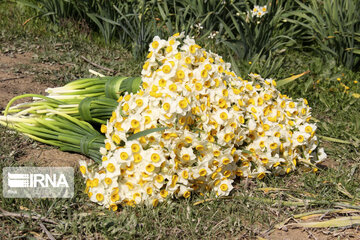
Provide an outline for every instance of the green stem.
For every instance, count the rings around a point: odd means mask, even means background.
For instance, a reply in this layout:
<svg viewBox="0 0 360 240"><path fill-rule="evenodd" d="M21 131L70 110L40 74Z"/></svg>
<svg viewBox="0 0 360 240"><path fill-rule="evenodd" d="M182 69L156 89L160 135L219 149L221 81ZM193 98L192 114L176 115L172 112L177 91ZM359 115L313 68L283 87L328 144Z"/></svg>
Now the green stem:
<svg viewBox="0 0 360 240"><path fill-rule="evenodd" d="M88 88L90 89L73 90L71 92L65 91L67 92L58 92L62 94L60 95L66 95L64 96L73 95L75 96L84 95L98 93L103 93L104 91L104 90L100 88L101 89L97 88Z"/></svg>
<svg viewBox="0 0 360 240"><path fill-rule="evenodd" d="M58 140L58 136L52 134L54 133L46 129L36 128L29 129L28 127L22 126L19 124L20 125L16 127L17 130L23 133L25 133L33 135L40 137L43 137L45 139L49 139ZM36 129L36 131L34 130L31 129Z"/></svg>
<svg viewBox="0 0 360 240"><path fill-rule="evenodd" d="M14 102L19 99L27 97L36 97L44 99L49 101L52 102L60 104L63 104L63 102L51 98L36 94L26 94L22 95L15 97L9 101L9 102L5 109L4 114L6 116L9 109L13 102Z"/></svg>
<svg viewBox="0 0 360 240"><path fill-rule="evenodd" d="M54 140L49 140L43 139L39 137L35 136L31 134L24 133L24 135L25 135L39 142L45 143L46 144L55 146L59 147L63 144L61 142Z"/></svg>
<svg viewBox="0 0 360 240"><path fill-rule="evenodd" d="M52 117L55 121L54 125L55 124L67 129L75 134L83 135L85 133L92 133L97 130L95 130L93 129L89 131L76 124L72 122L69 122L67 119L61 118L58 116L54 116Z"/></svg>
<svg viewBox="0 0 360 240"><path fill-rule="evenodd" d="M88 123L84 121L79 120L68 115L60 112L59 111L51 110L49 112L57 114L78 125L80 127L90 132L94 131L94 130L91 124Z"/></svg>
<svg viewBox="0 0 360 240"><path fill-rule="evenodd" d="M81 79L70 82L64 86L81 86L82 88L82 85L89 84L93 84L104 83L108 80L107 79L99 78L83 78L85 79Z"/></svg>

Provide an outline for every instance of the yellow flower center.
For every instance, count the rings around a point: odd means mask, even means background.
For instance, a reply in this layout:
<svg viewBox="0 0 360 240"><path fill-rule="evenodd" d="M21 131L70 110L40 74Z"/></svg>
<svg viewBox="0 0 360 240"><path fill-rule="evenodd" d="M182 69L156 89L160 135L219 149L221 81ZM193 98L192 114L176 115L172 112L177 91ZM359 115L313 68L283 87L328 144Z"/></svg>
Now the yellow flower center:
<svg viewBox="0 0 360 240"><path fill-rule="evenodd" d="M159 183L163 182L164 181L164 177L161 175L157 175L155 178L155 180Z"/></svg>
<svg viewBox="0 0 360 240"><path fill-rule="evenodd" d="M188 105L188 103L186 99L182 99L184 100L179 101L179 104L180 108L185 109Z"/></svg>
<svg viewBox="0 0 360 240"><path fill-rule="evenodd" d="M252 91L253 90L253 86L251 84L247 84L246 87L247 90Z"/></svg>
<svg viewBox="0 0 360 240"><path fill-rule="evenodd" d="M228 188L227 184L221 184L220 187L221 190L225 192L226 190L227 192Z"/></svg>
<svg viewBox="0 0 360 240"><path fill-rule="evenodd" d="M277 143L271 143L270 146L270 148L274 150L275 149L278 147Z"/></svg>
<svg viewBox="0 0 360 240"><path fill-rule="evenodd" d="M226 112L222 112L220 115L220 117L222 120L226 120L228 117L228 116Z"/></svg>
<svg viewBox="0 0 360 240"><path fill-rule="evenodd" d="M223 67L222 66L218 66L218 72L221 73L224 71Z"/></svg>
<svg viewBox="0 0 360 240"><path fill-rule="evenodd" d="M103 124L101 126L100 132L101 130L101 133L106 133L107 131L107 126Z"/></svg>
<svg viewBox="0 0 360 240"><path fill-rule="evenodd" d="M159 82L159 86L161 87L165 87L166 85L166 80L162 79L160 79Z"/></svg>
<svg viewBox="0 0 360 240"><path fill-rule="evenodd" d="M126 182L126 184L130 191L131 190L134 188L134 187L132 183L130 182Z"/></svg>
<svg viewBox="0 0 360 240"><path fill-rule="evenodd" d="M157 153L153 153L151 156L151 160L156 163L159 162L160 158L160 157Z"/></svg>
<svg viewBox="0 0 360 240"><path fill-rule="evenodd" d="M224 158L222 161L224 165L226 165L230 163L230 159L228 158Z"/></svg>
<svg viewBox="0 0 360 240"><path fill-rule="evenodd" d="M184 154L183 153L182 158L184 161L189 161L190 159L190 155L188 154Z"/></svg>
<svg viewBox="0 0 360 240"><path fill-rule="evenodd" d="M131 148L132 152L136 153L137 152L141 149L140 148L138 144L135 143L131 145Z"/></svg>
<svg viewBox="0 0 360 240"><path fill-rule="evenodd" d="M204 169L201 169L199 172L200 177L201 176L205 176L207 173L208 172Z"/></svg>
<svg viewBox="0 0 360 240"><path fill-rule="evenodd" d="M183 194L184 199L185 198L189 198L191 195L192 194L188 191L185 191Z"/></svg>
<svg viewBox="0 0 360 240"><path fill-rule="evenodd" d="M178 70L176 74L176 76L180 79L184 79L185 75L184 71L182 70Z"/></svg>
<svg viewBox="0 0 360 240"><path fill-rule="evenodd" d="M173 46L169 46L167 47L166 48L166 52L169 53L173 50L172 47Z"/></svg>
<svg viewBox="0 0 360 240"><path fill-rule="evenodd" d="M153 199L152 202L153 207L156 207L158 205L159 201L158 199Z"/></svg>
<svg viewBox="0 0 360 240"><path fill-rule="evenodd" d="M119 142L121 141L119 136L115 134L112 136L112 140L117 144L121 143Z"/></svg>
<svg viewBox="0 0 360 240"><path fill-rule="evenodd" d="M188 179L188 172L186 170L182 172L182 176L184 179Z"/></svg>
<svg viewBox="0 0 360 240"><path fill-rule="evenodd" d="M151 122L151 118L149 116L145 116L145 124L149 124Z"/></svg>
<svg viewBox="0 0 360 240"><path fill-rule="evenodd" d="M197 48L196 45L192 45L189 47L189 51L193 54L195 53Z"/></svg>
<svg viewBox="0 0 360 240"><path fill-rule="evenodd" d="M151 50L147 56L147 58L151 58L153 54L153 52Z"/></svg>
<svg viewBox="0 0 360 240"><path fill-rule="evenodd" d="M168 194L168 191L164 189L160 191L160 193L161 197L166 198Z"/></svg>
<svg viewBox="0 0 360 240"><path fill-rule="evenodd" d="M262 179L265 177L265 173L263 171L261 174L260 172L257 176L257 178L261 180Z"/></svg>
<svg viewBox="0 0 360 240"><path fill-rule="evenodd" d="M101 200L102 202L104 198L103 194L99 193L95 195L97 196L96 197L97 201L101 202Z"/></svg>
<svg viewBox="0 0 360 240"><path fill-rule="evenodd" d="M306 126L305 129L306 133L311 133L313 131L311 126Z"/></svg>
<svg viewBox="0 0 360 240"><path fill-rule="evenodd" d="M143 157L139 154L134 154L134 162L137 163L141 162L142 158Z"/></svg>
<svg viewBox="0 0 360 240"><path fill-rule="evenodd" d="M206 78L208 75L208 73L206 69L205 69L201 71L201 76L202 78Z"/></svg>
<svg viewBox="0 0 360 240"><path fill-rule="evenodd" d="M146 167L146 171L151 172L153 172L155 169L154 165L150 164L149 163Z"/></svg>
<svg viewBox="0 0 360 240"><path fill-rule="evenodd" d="M162 69L163 72L165 73L169 73L171 70L170 66L166 65L164 65Z"/></svg>
<svg viewBox="0 0 360 240"><path fill-rule="evenodd" d="M126 160L128 158L128 154L125 152L121 152L120 157L122 160Z"/></svg>
<svg viewBox="0 0 360 240"><path fill-rule="evenodd" d="M166 111L168 111L170 108L170 104L168 103L164 103L163 105L163 109Z"/></svg>
<svg viewBox="0 0 360 240"><path fill-rule="evenodd" d="M152 46L155 50L159 45L159 43L157 41L154 41L152 42Z"/></svg>
<svg viewBox="0 0 360 240"><path fill-rule="evenodd" d="M201 91L203 86L201 83L196 83L195 85L195 89L198 91Z"/></svg>
<svg viewBox="0 0 360 240"><path fill-rule="evenodd" d="M115 171L115 166L111 163L109 163L106 168L108 170L106 171L113 172Z"/></svg>
<svg viewBox="0 0 360 240"><path fill-rule="evenodd" d="M84 166L80 166L80 170L82 174L85 174L86 172L86 167Z"/></svg>
<svg viewBox="0 0 360 240"><path fill-rule="evenodd" d="M131 124L132 128L136 128L135 129L139 127L140 125L139 121L138 121L134 119L131 121Z"/></svg>
<svg viewBox="0 0 360 240"><path fill-rule="evenodd" d="M173 85L172 83L169 87L169 90L174 92L175 91L177 90L177 85L173 83Z"/></svg>
<svg viewBox="0 0 360 240"><path fill-rule="evenodd" d="M109 185L112 183L112 179L110 178L105 178L105 183Z"/></svg>

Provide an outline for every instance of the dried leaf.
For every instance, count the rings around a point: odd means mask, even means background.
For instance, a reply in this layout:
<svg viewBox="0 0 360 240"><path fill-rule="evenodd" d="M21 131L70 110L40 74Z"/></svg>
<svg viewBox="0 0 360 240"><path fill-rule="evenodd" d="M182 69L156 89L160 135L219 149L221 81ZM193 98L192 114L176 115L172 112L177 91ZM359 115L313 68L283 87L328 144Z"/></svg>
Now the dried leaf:
<svg viewBox="0 0 360 240"><path fill-rule="evenodd" d="M343 194L351 199L352 199L355 197L349 193L341 183L338 183L336 186L337 190Z"/></svg>
<svg viewBox="0 0 360 240"><path fill-rule="evenodd" d="M312 228L320 228L339 227L346 227L356 225L360 225L360 216L351 216L349 217L343 217L329 220L325 221L313 222L301 223L297 223L286 225L289 226L295 227Z"/></svg>
<svg viewBox="0 0 360 240"><path fill-rule="evenodd" d="M282 222L275 225L274 228L278 229L282 229L292 218L288 218L286 219Z"/></svg>
<svg viewBox="0 0 360 240"><path fill-rule="evenodd" d="M304 72L303 73L291 76L291 77L280 80L277 83L277 87L279 87L289 83L303 76L304 75L308 74L310 72L309 70Z"/></svg>
<svg viewBox="0 0 360 240"><path fill-rule="evenodd" d="M305 213L299 214L292 216L296 219L300 219L304 220L312 218L326 214L341 213L345 214L354 213L360 213L360 210L352 209L346 208L348 209L325 209L313 211Z"/></svg>
<svg viewBox="0 0 360 240"><path fill-rule="evenodd" d="M278 188L267 187L263 188L259 188L255 190L263 191L264 193L273 192L287 191L289 189L282 188Z"/></svg>

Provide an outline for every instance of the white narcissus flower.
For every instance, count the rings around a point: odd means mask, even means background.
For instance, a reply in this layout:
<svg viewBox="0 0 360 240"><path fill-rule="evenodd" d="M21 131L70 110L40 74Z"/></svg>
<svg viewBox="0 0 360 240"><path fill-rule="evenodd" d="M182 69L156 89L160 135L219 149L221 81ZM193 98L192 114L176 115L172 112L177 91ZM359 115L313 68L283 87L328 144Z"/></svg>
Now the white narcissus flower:
<svg viewBox="0 0 360 240"><path fill-rule="evenodd" d="M325 152L323 148L320 148L318 151L318 161L321 162L325 160L327 158L327 154Z"/></svg>
<svg viewBox="0 0 360 240"><path fill-rule="evenodd" d="M255 5L253 9L251 11L251 16L254 17L260 18L266 14L267 12L267 6L265 5L263 6Z"/></svg>

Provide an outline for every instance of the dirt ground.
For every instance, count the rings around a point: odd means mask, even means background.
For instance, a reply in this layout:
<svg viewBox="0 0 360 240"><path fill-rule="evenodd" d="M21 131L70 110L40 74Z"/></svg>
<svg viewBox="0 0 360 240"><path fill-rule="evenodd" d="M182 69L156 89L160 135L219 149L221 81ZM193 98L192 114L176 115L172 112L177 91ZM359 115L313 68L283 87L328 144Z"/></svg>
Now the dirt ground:
<svg viewBox="0 0 360 240"><path fill-rule="evenodd" d="M44 94L44 90L48 87L50 87L35 81L34 82L31 75L26 74L27 72L22 69L32 67L44 67L39 64L36 66L36 64L32 63L32 58L30 53L25 53L23 54L15 54L7 55L1 54L0 57L0 108L4 109L10 99L18 95L29 93L40 94Z"/></svg>
<svg viewBox="0 0 360 240"><path fill-rule="evenodd" d="M0 53L0 111L4 110L10 100L14 97L19 95L32 93L33 94L45 94L45 89L49 87L54 87L53 84L39 82L34 79L35 75L31 73L31 69L40 69L44 70L57 68L59 66L40 63L35 63L32 53L18 53L6 54ZM18 158L20 163L33 163L39 166L69 166L76 167L79 159L88 159L82 155L64 152L52 147L42 144L37 144L35 145L25 145L24 154ZM29 97L15 102L15 104L31 100Z"/></svg>
<svg viewBox="0 0 360 240"><path fill-rule="evenodd" d="M315 230L307 229L293 228L295 229L281 230L276 230L270 234L264 239L273 240L304 240L308 239L325 240L330 240L337 239L346 240L350 239L355 240L359 239L360 229L341 229L331 230L327 229Z"/></svg>
<svg viewBox="0 0 360 240"><path fill-rule="evenodd" d="M59 67L55 65L49 65L42 63L35 63L32 53L26 53L6 54L0 53L0 111L4 110L9 100L16 96L27 93L44 94L47 87L54 87L53 85L36 81L35 76L29 73L26 69L40 68L41 69L51 69ZM79 154L63 152L53 147L42 144L30 144L24 146L24 154L18 158L20 163L33 163L39 166L67 166L76 167L79 159L88 159ZM272 230L262 236L265 238L257 238L260 239L287 240L293 240L316 239L320 240L337 239L359 239L360 229L341 229L331 230L327 229L317 230L313 230L297 228L283 228ZM324 165L331 168L337 165L333 162L324 163ZM18 100L16 103L22 102ZM24 99L24 101L31 99Z"/></svg>

